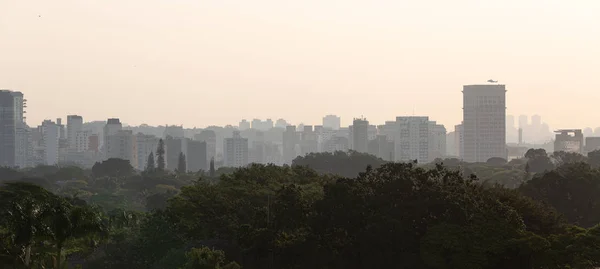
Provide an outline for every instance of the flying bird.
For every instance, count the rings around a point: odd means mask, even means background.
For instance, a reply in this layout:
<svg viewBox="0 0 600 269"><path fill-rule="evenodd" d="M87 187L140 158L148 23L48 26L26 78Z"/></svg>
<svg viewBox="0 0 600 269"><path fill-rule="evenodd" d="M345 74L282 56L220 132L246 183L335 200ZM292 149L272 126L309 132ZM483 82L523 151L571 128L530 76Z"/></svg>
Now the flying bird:
<svg viewBox="0 0 600 269"><path fill-rule="evenodd" d="M495 81L491 79L490 78L487 82L492 83L496 83L499 81Z"/></svg>

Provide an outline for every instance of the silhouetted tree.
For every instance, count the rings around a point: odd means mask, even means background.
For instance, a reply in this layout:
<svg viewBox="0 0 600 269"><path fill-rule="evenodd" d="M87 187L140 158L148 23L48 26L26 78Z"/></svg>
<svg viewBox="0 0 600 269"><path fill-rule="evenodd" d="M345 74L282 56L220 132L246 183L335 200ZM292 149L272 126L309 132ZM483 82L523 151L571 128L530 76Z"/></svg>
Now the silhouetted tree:
<svg viewBox="0 0 600 269"><path fill-rule="evenodd" d="M164 143L163 139L160 139L159 142L156 154L157 154L157 169L161 171L163 171L165 168L165 158L164 153L165 155Z"/></svg>
<svg viewBox="0 0 600 269"><path fill-rule="evenodd" d="M507 164L507 160L503 158L497 157L491 157L493 158L489 158L486 162L488 165L497 166L501 166Z"/></svg>
<svg viewBox="0 0 600 269"><path fill-rule="evenodd" d="M525 156L528 160L529 172L538 173L554 169L554 165L551 160L547 153L544 149L530 149L526 152Z"/></svg>
<svg viewBox="0 0 600 269"><path fill-rule="evenodd" d="M151 152L148 157L147 161L146 170L148 172L152 172L155 168L155 163L154 156L153 152Z"/></svg>
<svg viewBox="0 0 600 269"><path fill-rule="evenodd" d="M581 154L573 152L558 151L553 153L551 157L557 167L567 164L570 164L582 162L588 162L588 158L585 156Z"/></svg>
<svg viewBox="0 0 600 269"><path fill-rule="evenodd" d="M184 155L182 151L179 155L178 162L178 166L177 171L180 173L186 173L187 171L186 159L185 154Z"/></svg>
<svg viewBox="0 0 600 269"><path fill-rule="evenodd" d="M599 168L600 166L600 150L595 150L588 153L588 163L594 168Z"/></svg>
<svg viewBox="0 0 600 269"><path fill-rule="evenodd" d="M92 174L96 177L125 177L130 176L134 174L134 169L130 164L129 160L125 160L117 158L111 158L101 162L97 162L92 168Z"/></svg>
<svg viewBox="0 0 600 269"><path fill-rule="evenodd" d="M211 158L210 165L209 175L210 177L214 177L215 175L215 169L214 158L215 157Z"/></svg>

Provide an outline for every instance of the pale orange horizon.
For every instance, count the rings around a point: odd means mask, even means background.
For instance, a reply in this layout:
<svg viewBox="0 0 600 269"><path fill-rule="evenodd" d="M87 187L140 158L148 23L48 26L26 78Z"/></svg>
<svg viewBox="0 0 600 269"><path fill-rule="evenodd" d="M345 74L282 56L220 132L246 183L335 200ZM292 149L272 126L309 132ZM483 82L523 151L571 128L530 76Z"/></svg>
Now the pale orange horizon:
<svg viewBox="0 0 600 269"><path fill-rule="evenodd" d="M210 0L1 0L0 5L0 88L22 91L28 101L27 116L29 125L36 126L44 119L65 118L69 114L82 115L86 121L118 117L123 122L134 125L145 123L153 125L182 124L186 127L236 124L242 119L284 118L292 123L319 124L326 113L341 116L343 125L349 125L353 117L364 116L375 125L402 115L425 115L445 125L449 132L462 120L462 85L497 80L507 87L507 115L537 114L553 128L579 128L600 126L595 111L600 95L600 1L514 0L495 1L465 0L394 1L312 0L297 1L275 0L234 1Z"/></svg>

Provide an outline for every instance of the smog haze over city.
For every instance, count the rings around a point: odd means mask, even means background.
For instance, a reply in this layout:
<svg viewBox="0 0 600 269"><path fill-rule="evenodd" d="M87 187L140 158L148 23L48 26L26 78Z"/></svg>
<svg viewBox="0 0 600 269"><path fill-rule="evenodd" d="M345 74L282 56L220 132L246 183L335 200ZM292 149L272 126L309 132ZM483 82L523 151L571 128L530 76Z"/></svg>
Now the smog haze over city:
<svg viewBox="0 0 600 269"><path fill-rule="evenodd" d="M128 0L83 1L3 0L0 4L0 87L26 92L30 107L27 118L36 123L70 114L81 114L87 120L104 120L109 117L118 117L128 124L182 124L186 127L235 124L243 118L283 118L293 123L318 124L323 114L341 115L343 125L350 125L352 118L363 115L377 125L401 115L427 115L448 126L461 123L461 86L494 79L507 85L507 114L541 115L553 128L595 127L595 115L585 112L599 97L600 82L595 77L600 69L600 4L596 1L480 1L476 0L378 1L292 1L260 0L256 1Z"/></svg>
<svg viewBox="0 0 600 269"><path fill-rule="evenodd" d="M0 269L361 269L384 268L442 269L459 268L498 269L599 269L600 259L600 122L595 111L600 95L600 0L418 0L300 0L0 0Z"/></svg>

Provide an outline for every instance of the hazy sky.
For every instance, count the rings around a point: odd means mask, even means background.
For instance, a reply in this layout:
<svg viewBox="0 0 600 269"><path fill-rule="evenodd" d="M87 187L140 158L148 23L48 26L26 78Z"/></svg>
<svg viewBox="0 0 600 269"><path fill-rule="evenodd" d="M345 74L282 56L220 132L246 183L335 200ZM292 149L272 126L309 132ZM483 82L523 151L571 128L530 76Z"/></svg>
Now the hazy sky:
<svg viewBox="0 0 600 269"><path fill-rule="evenodd" d="M118 117L128 124L183 124L187 127L238 123L241 118L284 118L293 123L320 124L323 115L333 113L341 116L344 125L349 124L352 117L364 116L377 125L401 115L425 115L444 124L450 132L462 117L462 85L494 79L507 85L507 114L538 114L554 128L600 127L600 0L420 0L416 1L382 0L107 0L0 0L0 87L23 91L28 101L28 124L37 125L44 119L79 114L87 121Z"/></svg>

